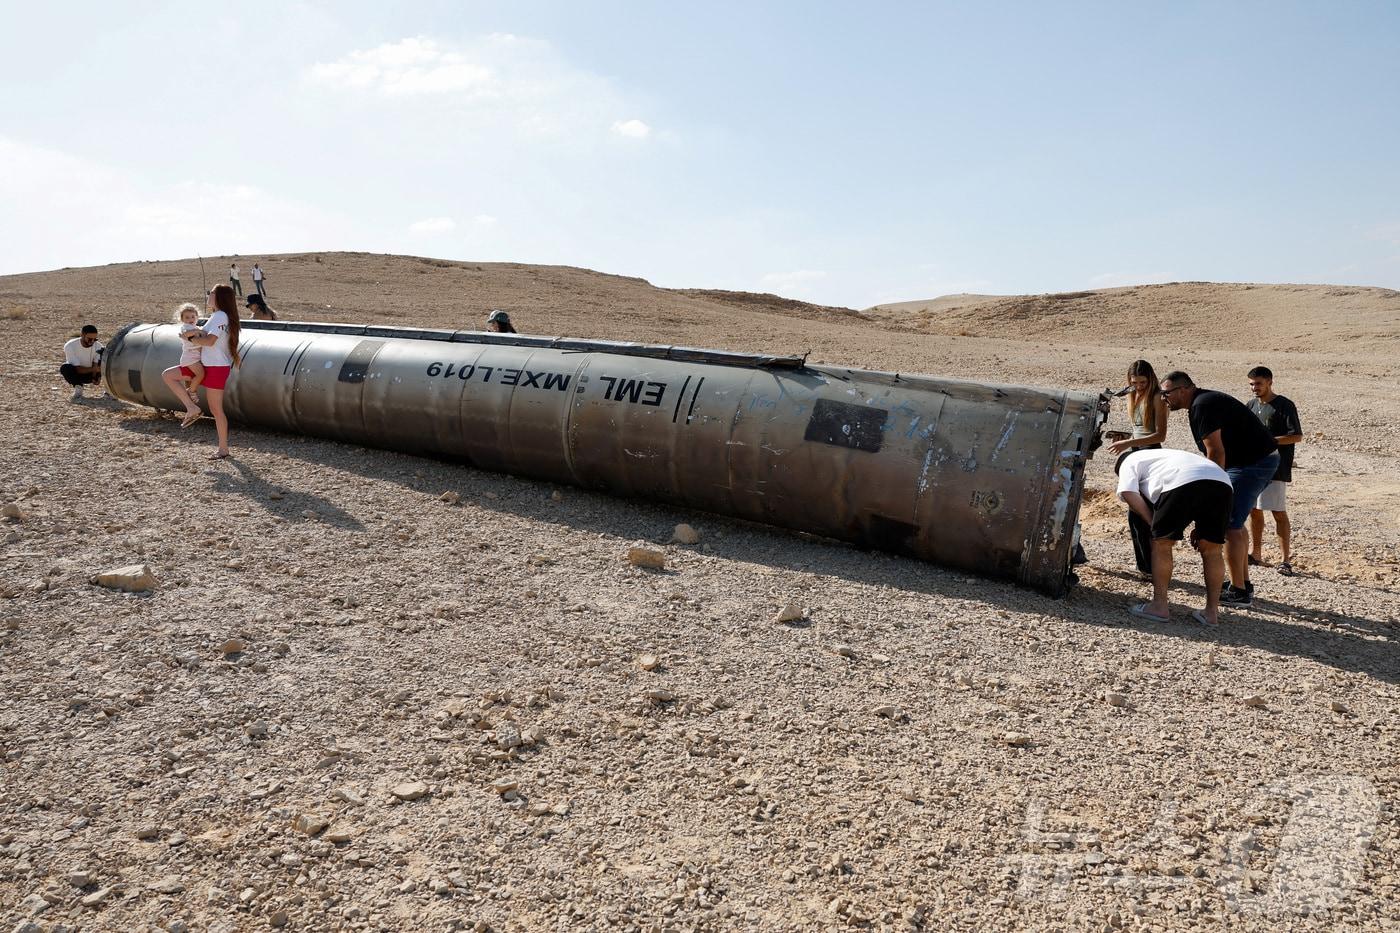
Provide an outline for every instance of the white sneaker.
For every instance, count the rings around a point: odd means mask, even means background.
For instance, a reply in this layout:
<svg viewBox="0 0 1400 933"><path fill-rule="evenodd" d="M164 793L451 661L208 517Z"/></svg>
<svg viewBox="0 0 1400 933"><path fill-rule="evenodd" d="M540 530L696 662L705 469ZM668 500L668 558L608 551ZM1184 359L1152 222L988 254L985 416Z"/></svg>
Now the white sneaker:
<svg viewBox="0 0 1400 933"><path fill-rule="evenodd" d="M84 396L82 387L80 385L74 387L71 399L73 401L77 401L82 400Z"/></svg>

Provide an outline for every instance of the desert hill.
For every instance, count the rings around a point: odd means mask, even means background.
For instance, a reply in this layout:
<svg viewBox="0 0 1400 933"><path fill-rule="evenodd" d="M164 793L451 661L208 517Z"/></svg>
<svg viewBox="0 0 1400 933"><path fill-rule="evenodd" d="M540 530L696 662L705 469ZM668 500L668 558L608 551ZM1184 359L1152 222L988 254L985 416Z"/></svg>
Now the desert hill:
<svg viewBox="0 0 1400 933"><path fill-rule="evenodd" d="M1154 342L1180 349L1204 348L1225 341L1247 347L1307 352L1345 341L1362 350L1400 347L1400 292L1382 288L1323 285L1271 285L1187 282L1025 296L960 295L874 306L865 312L872 318L928 334L1044 338L1073 343Z"/></svg>

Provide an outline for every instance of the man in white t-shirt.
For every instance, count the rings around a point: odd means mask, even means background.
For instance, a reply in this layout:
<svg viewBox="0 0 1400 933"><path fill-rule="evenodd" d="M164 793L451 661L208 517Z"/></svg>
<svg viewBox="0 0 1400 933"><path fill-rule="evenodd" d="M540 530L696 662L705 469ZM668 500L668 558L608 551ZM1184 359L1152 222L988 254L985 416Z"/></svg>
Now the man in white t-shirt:
<svg viewBox="0 0 1400 933"><path fill-rule="evenodd" d="M1173 568L1173 546L1183 538L1187 525L1195 525L1190 538L1201 554L1206 585L1206 608L1192 613L1192 619L1207 625L1217 625L1221 590L1224 577L1223 549L1232 501L1233 491L1228 474L1218 465L1205 457L1175 449L1137 449L1121 457L1117 465L1119 498L1151 526L1153 599L1129 610L1136 616L1162 622L1171 621L1167 595Z"/></svg>
<svg viewBox="0 0 1400 933"><path fill-rule="evenodd" d="M265 298L266 294L264 284L264 273L259 263L255 263L252 269L252 274L255 287L258 294Z"/></svg>
<svg viewBox="0 0 1400 933"><path fill-rule="evenodd" d="M72 400L77 401L83 399L83 386L90 384L100 384L102 378L101 369L101 355L105 346L98 341L98 330L94 325L88 324L82 327L79 336L71 339L64 344L65 361L59 368L59 372L68 383L73 386Z"/></svg>
<svg viewBox="0 0 1400 933"><path fill-rule="evenodd" d="M229 271L229 284L234 289L237 296L241 297L242 293L241 284L238 267L236 263L231 263Z"/></svg>

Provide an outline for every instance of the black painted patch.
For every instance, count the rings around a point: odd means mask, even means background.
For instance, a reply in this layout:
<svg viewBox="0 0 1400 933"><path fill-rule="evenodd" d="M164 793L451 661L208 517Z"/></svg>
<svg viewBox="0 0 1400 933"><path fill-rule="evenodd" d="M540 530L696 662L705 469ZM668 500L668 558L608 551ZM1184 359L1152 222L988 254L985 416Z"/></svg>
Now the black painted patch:
<svg viewBox="0 0 1400 933"><path fill-rule="evenodd" d="M870 452L879 452L883 442L883 429L888 417L888 410L884 409L823 399L818 399L804 434L804 440L818 442Z"/></svg>
<svg viewBox="0 0 1400 933"><path fill-rule="evenodd" d="M358 343L347 357L339 372L338 381L348 383L363 383L373 357L384 344L384 341L370 340L363 340Z"/></svg>
<svg viewBox="0 0 1400 933"><path fill-rule="evenodd" d="M140 395L142 391L141 369L128 369L128 380L131 391L135 394Z"/></svg>

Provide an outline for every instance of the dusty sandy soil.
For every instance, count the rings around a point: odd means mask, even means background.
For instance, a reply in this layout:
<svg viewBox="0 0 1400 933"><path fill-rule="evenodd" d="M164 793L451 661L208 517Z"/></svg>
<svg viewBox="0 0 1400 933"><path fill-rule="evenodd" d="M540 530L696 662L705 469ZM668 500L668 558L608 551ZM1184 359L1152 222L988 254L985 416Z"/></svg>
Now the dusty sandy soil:
<svg viewBox="0 0 1400 933"><path fill-rule="evenodd" d="M1259 570L1257 604L1216 629L1135 621L1125 610L1142 596L1104 458L1093 462L1084 517L1091 563L1063 601L935 567L717 518L313 439L235 430L235 460L213 465L209 422L182 433L173 421L109 400L73 404L55 371L59 345L81 325L158 319L201 289L196 262L135 264L0 278L0 502L19 508L0 528L0 910L11 930L821 929L1400 929L1400 486L1395 463L1400 295L1379 289L1189 284L1022 298L963 297L858 311L707 291L672 292L585 270L334 254L266 259L272 303L287 318L468 327L500 305L527 331L789 352L877 368L1090 389L1116 384L1138 355L1244 396L1244 370L1263 361L1301 409L1306 436L1292 492L1299 578ZM126 595L90 585L92 573L144 560L162 580L152 595ZM669 552L664 573L632 569L621 556L638 539ZM1185 552L1178 561L1177 614L1200 599L1197 568ZM698 546L667 544L678 521L700 530ZM790 599L808 610L796 624L772 621Z"/></svg>

